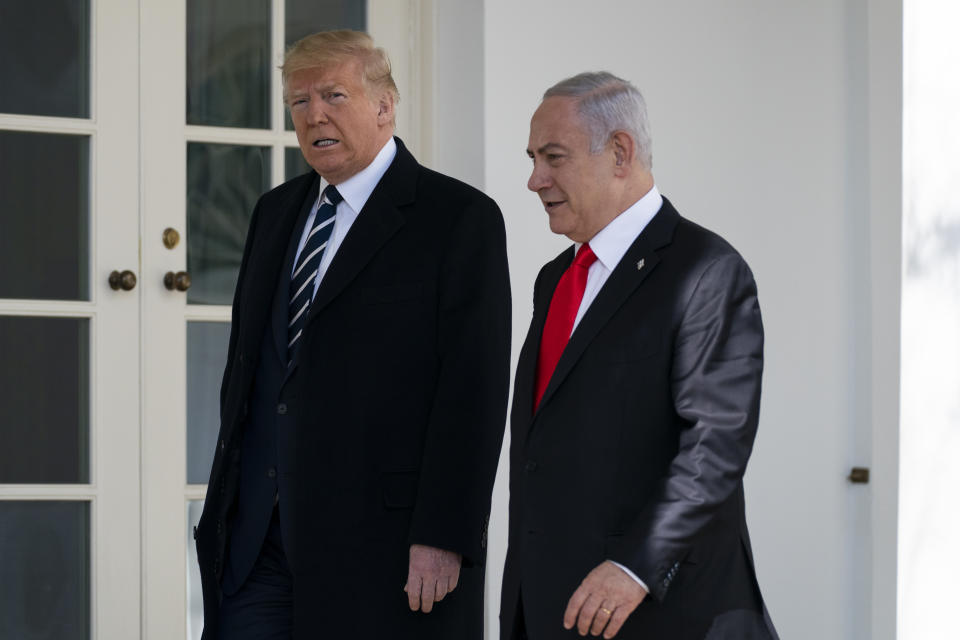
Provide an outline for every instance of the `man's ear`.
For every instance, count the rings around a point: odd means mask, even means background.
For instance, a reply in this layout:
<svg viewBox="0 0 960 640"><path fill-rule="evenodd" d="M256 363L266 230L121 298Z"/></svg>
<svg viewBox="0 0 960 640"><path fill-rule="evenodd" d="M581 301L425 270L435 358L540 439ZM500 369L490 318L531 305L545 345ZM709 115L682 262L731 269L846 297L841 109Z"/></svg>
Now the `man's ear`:
<svg viewBox="0 0 960 640"><path fill-rule="evenodd" d="M635 154L635 146L632 137L627 133L623 131L615 131L611 137L610 145L611 145L615 160L615 174L619 176L627 175L633 165Z"/></svg>
<svg viewBox="0 0 960 640"><path fill-rule="evenodd" d="M392 93L388 92L384 92L380 97L378 103L378 122L381 126L394 123L394 99Z"/></svg>

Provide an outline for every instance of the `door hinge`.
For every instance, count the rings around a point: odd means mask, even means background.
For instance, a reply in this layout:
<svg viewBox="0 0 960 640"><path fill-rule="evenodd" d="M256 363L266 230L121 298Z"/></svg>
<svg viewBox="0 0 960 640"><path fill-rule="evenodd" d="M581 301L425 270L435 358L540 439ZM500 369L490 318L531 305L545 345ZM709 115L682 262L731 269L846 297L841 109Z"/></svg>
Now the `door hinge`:
<svg viewBox="0 0 960 640"><path fill-rule="evenodd" d="M847 478L850 483L857 484L865 484L869 483L870 472L869 468L861 467L853 467Z"/></svg>

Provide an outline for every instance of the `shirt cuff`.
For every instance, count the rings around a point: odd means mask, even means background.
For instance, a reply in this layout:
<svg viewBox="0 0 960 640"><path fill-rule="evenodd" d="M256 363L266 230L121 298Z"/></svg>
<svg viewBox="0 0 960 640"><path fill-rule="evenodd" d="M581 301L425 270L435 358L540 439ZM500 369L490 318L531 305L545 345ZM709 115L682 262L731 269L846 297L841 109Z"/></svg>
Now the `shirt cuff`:
<svg viewBox="0 0 960 640"><path fill-rule="evenodd" d="M646 584L629 569L621 564L611 560L608 561L613 564L619 568L627 574L631 578L641 586L645 591L649 593L649 589Z"/></svg>

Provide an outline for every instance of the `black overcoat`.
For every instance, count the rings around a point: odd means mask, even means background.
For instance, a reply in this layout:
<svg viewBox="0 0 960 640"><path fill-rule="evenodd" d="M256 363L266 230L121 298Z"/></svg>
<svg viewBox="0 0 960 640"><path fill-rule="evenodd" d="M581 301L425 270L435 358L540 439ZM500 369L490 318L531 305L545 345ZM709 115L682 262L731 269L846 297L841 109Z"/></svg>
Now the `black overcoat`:
<svg viewBox="0 0 960 640"><path fill-rule="evenodd" d="M294 638L438 639L482 638L484 557L492 486L503 433L509 384L510 294L503 220L496 203L474 188L420 166L398 139L396 157L351 227L319 287L284 392L294 426L295 463L288 482L294 492ZM278 277L298 215L317 175L311 173L287 182L262 196L253 214L235 295L228 357L221 393L221 428L202 518L195 534L206 603L204 639L215 638L219 590L236 498L246 404ZM412 542L460 552L465 560L458 588L428 614L410 612L403 590Z"/></svg>

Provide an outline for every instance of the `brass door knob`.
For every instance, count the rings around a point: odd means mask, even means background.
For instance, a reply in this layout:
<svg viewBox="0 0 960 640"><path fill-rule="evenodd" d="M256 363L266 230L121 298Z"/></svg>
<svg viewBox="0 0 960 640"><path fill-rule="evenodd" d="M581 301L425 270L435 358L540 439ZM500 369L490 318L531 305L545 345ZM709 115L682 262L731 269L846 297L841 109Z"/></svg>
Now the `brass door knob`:
<svg viewBox="0 0 960 640"><path fill-rule="evenodd" d="M129 291L135 288L137 281L135 274L129 270L125 270L121 272L115 270L110 273L108 280L109 286L114 290L120 290Z"/></svg>
<svg viewBox="0 0 960 640"><path fill-rule="evenodd" d="M169 290L175 290L183 292L188 290L191 285L191 280L190 276L187 272L181 271L175 272L170 271L165 274L163 281L165 287Z"/></svg>
<svg viewBox="0 0 960 640"><path fill-rule="evenodd" d="M172 249L176 247L180 239L180 235L177 230L168 227L163 231L162 239L164 246L168 249Z"/></svg>

